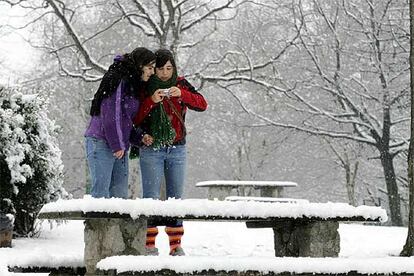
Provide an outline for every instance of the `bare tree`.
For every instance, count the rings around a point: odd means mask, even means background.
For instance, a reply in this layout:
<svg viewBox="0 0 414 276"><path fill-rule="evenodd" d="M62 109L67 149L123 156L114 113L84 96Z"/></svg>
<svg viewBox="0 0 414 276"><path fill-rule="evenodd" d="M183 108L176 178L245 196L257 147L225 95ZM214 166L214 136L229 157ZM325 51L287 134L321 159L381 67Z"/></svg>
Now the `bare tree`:
<svg viewBox="0 0 414 276"><path fill-rule="evenodd" d="M98 81L106 70L106 64L102 62L109 52L120 47L114 42L121 41L128 44L135 43L135 47L139 45L151 46L170 49L179 56L179 49L190 49L205 40L215 32L217 22L231 18L236 8L247 0L205 1L201 0L195 1L162 0L156 1L118 0L105 2L94 0L85 0L76 2L68 1L45 0L40 6L36 1L26 0L19 3L37 14L36 19L26 24L31 24L45 18L55 27L49 29L45 35L51 38L49 43L41 45L55 55L59 63L61 72L69 77L81 78L87 81ZM110 33L118 38L114 40L103 41L103 37ZM199 27L203 25L203 32L195 32ZM60 42L56 37L60 36Z"/></svg>
<svg viewBox="0 0 414 276"><path fill-rule="evenodd" d="M318 1L312 1L317 12L326 23L328 29L332 35L333 41L332 63L324 64L323 55L313 45L319 42L301 35L302 44L313 61L315 69L322 83L315 84L314 88L319 89L333 97L338 109L332 112L330 107L317 105L297 94L296 99L306 107L310 114L330 120L341 127L327 136L339 136L373 146L378 150L384 173L387 188L392 222L396 225L402 225L400 205L400 200L393 162L393 158L406 148L407 143L403 133L397 132L407 121L407 114L398 112L400 104L407 95L405 82L407 43L404 20L395 20L395 16L401 12L398 8L403 7L403 3L391 3L392 1L382 4L367 1L366 9L357 7L351 3L338 3L332 7L322 7ZM362 43L358 43L356 48L347 46L344 41L352 43L352 37L362 39ZM353 68L348 65L345 59L353 60L350 54L357 56ZM313 120L310 130L323 133L323 128L316 126ZM388 41L397 41L398 47L394 46ZM355 64L360 64L359 69L355 68ZM329 71L329 65L335 69ZM339 13L343 13L343 19ZM393 136L392 127L395 131ZM351 36L344 33L349 32Z"/></svg>
<svg viewBox="0 0 414 276"><path fill-rule="evenodd" d="M411 123L410 142L408 160L408 169L409 191L409 217L408 232L406 242L400 255L403 256L414 256L414 147L414 83L414 0L409 0L410 10L410 71L410 80L411 102Z"/></svg>
<svg viewBox="0 0 414 276"><path fill-rule="evenodd" d="M408 36L404 1L375 2L370 0L363 3L351 1L337 1L325 2L314 0L308 1L297 1L293 13L296 25L296 32L291 32L293 39L287 39L286 47L279 49L280 54L266 63L252 63L253 55L247 55L248 64L234 70L222 73L220 77L212 77L204 76L206 81L225 82L251 82L274 99L272 103L283 105L284 109L296 114L295 118L283 118L252 105L238 96L239 103L245 111L266 125L292 129L318 136L353 141L376 149L383 168L384 177L387 188L392 224L402 225L400 199L393 161L394 157L407 149L407 139L404 131L409 118L404 104L407 98L407 50ZM293 55L288 51L292 45L300 50ZM284 68L283 72L276 68Z"/></svg>
<svg viewBox="0 0 414 276"><path fill-rule="evenodd" d="M344 145L341 150L339 146L334 144L329 140L326 140L332 151L335 155L340 165L345 171L345 183L349 204L354 205L352 206L357 206L357 201L355 193L355 189L356 179L358 173L359 163L359 159L354 160L350 155L352 155L352 146Z"/></svg>
<svg viewBox="0 0 414 276"><path fill-rule="evenodd" d="M53 62L48 61L48 65L58 65L60 77L66 77L66 81L56 76L51 76L50 86L57 85L50 88L54 93L57 120L64 126L62 136L62 144L65 161L69 163L67 175L79 176L79 172L83 145L82 133L87 116L88 100L95 90L93 82L99 81L106 70L111 57L116 53L121 53L138 46L145 46L153 49L161 47L168 48L175 52L180 61L178 65L191 73L194 63L190 64L187 60L199 60L208 59L209 55L198 55L199 44L207 45L214 36L219 24L229 22L237 13L237 8L250 1L243 0L211 1L198 0L194 1L143 1L127 0L101 1L97 0L65 1L46 0L42 1L23 0L10 3L24 8L28 14L26 23L15 28L23 28L30 27L42 32L41 40L37 39L30 42L34 47L43 49L54 56ZM75 83L80 80L86 83ZM73 119L75 113L77 118ZM72 183L78 179L74 178Z"/></svg>
<svg viewBox="0 0 414 276"><path fill-rule="evenodd" d="M406 57L407 34L405 30L403 1L390 1L378 3L367 1L362 4L355 0L327 2L313 0L259 1L236 0L218 1L161 0L153 1L124 0L102 1L95 0L67 1L46 0L42 2L25 0L14 3L23 6L33 15L28 25L40 26L44 34L43 44L36 44L56 56L61 75L92 82L100 79L113 53L144 44L149 47L165 47L175 52L184 71L195 72L194 76L201 80L201 85L206 91L215 90L211 97L219 97L227 105L230 99L222 97L224 93L242 108L245 115L230 119L244 124L247 137L265 127L276 128L272 135L278 135L279 127L318 136L349 140L377 149L378 157L383 164L391 208L391 214L394 224L400 224L398 189L392 159L407 147L404 129L407 123L406 109L404 105L407 90L405 76L407 70ZM244 159L241 166L248 167L259 159L250 162L252 141L239 145ZM79 109L85 110L87 96L91 95L92 89L72 92L79 99ZM224 134L230 135L230 128Z"/></svg>

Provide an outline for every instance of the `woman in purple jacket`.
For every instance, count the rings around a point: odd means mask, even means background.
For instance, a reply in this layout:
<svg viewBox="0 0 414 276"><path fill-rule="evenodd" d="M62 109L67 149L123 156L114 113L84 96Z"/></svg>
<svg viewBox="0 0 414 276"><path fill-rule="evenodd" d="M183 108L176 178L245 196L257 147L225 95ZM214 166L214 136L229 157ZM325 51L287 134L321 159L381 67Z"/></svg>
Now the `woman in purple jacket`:
<svg viewBox="0 0 414 276"><path fill-rule="evenodd" d="M134 130L132 121L139 108L139 100L144 92L149 77L154 74L155 57L154 53L140 46L128 54L116 57L104 76L94 97L90 111L91 119L85 133L86 147L86 152L89 168L92 187L91 192L92 197L100 198L101 197L108 198L112 197L127 198L128 194L128 152L130 140L133 136L139 141L139 135L132 135Z"/></svg>

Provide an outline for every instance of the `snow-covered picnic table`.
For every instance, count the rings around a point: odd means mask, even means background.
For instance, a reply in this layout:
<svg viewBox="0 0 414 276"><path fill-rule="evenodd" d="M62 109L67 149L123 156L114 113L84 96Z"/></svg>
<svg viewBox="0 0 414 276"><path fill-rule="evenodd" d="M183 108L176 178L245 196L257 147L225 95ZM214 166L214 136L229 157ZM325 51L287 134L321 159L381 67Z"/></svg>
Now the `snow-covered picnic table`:
<svg viewBox="0 0 414 276"><path fill-rule="evenodd" d="M283 258L255 257L199 256L172 257L168 256L157 257L149 256L114 256L105 258L98 263L98 269L106 272L110 275L230 275L237 276L246 275L291 276L316 276L321 275L325 276L332 275L354 276L373 275L378 276L395 275L402 275L406 276L413 275L414 271L414 257L408 258L398 258L394 257L380 258L300 258L285 257Z"/></svg>
<svg viewBox="0 0 414 276"><path fill-rule="evenodd" d="M289 181L249 181L227 180L212 180L210 181L204 181L196 183L196 187L204 188L208 188L208 198L212 199L216 198L220 200L224 200L228 196L230 196L233 189L235 189L238 196L249 196L250 189L260 190L259 191L261 197L283 197L283 191L285 187L296 187L297 183Z"/></svg>
<svg viewBox="0 0 414 276"><path fill-rule="evenodd" d="M311 203L304 201L299 201L295 203L283 202L227 201L200 199L170 200L164 201L148 199L127 200L123 199L101 199L86 198L82 199L62 200L47 204L40 210L39 219L66 219L85 220L85 253L84 258L87 271L94 273L98 261L106 257L118 255L143 255L146 232L146 219L157 219L161 222L170 219L224 221L245 221L248 227L256 228L269 227L274 231L275 256L291 256L334 257L338 255L339 249L339 236L338 231L339 221L364 221L379 222L388 220L385 210L378 207L364 206L355 207L344 203Z"/></svg>

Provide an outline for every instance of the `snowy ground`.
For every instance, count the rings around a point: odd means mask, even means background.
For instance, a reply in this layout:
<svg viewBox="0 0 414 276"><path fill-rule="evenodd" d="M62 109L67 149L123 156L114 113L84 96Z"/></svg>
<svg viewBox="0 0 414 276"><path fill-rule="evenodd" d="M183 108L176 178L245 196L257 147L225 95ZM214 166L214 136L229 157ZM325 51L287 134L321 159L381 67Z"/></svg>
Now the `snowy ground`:
<svg viewBox="0 0 414 276"><path fill-rule="evenodd" d="M259 257L274 257L273 242L273 234L271 229L247 229L243 223L235 222L185 222L185 235L182 243L188 256L227 256L244 257L248 256ZM33 239L14 239L12 248L0 248L0 276L7 275L6 263L33 256L37 256L49 260L57 256L65 255L67 260L75 262L81 259L83 255L83 221L72 221L50 230L48 223L44 223L39 238ZM406 239L407 228L391 227L368 226L357 224L340 224L341 248L340 259L346 260L350 258L385 258L391 256L397 256L401 250ZM160 250L161 255L168 256L168 239L162 228L157 239L157 246ZM29 274L9 273L13 276L22 275L47 275L45 274Z"/></svg>

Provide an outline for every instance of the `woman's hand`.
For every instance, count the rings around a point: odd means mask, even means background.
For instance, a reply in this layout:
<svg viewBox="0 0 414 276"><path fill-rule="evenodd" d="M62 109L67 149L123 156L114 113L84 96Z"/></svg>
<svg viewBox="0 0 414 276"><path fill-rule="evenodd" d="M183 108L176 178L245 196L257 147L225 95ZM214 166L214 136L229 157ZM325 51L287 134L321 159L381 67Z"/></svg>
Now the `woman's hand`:
<svg viewBox="0 0 414 276"><path fill-rule="evenodd" d="M147 146L150 146L154 141L153 137L151 135L147 134L145 134L142 139L143 144Z"/></svg>
<svg viewBox="0 0 414 276"><path fill-rule="evenodd" d="M170 96L173 97L181 97L181 91L178 87L174 86L173 85L170 89Z"/></svg>
<svg viewBox="0 0 414 276"><path fill-rule="evenodd" d="M152 101L155 103L161 102L164 98L164 89L157 89L153 94L151 97Z"/></svg>
<svg viewBox="0 0 414 276"><path fill-rule="evenodd" d="M125 151L123 150L118 150L120 151L116 151L113 155L115 158L120 159L124 156Z"/></svg>

